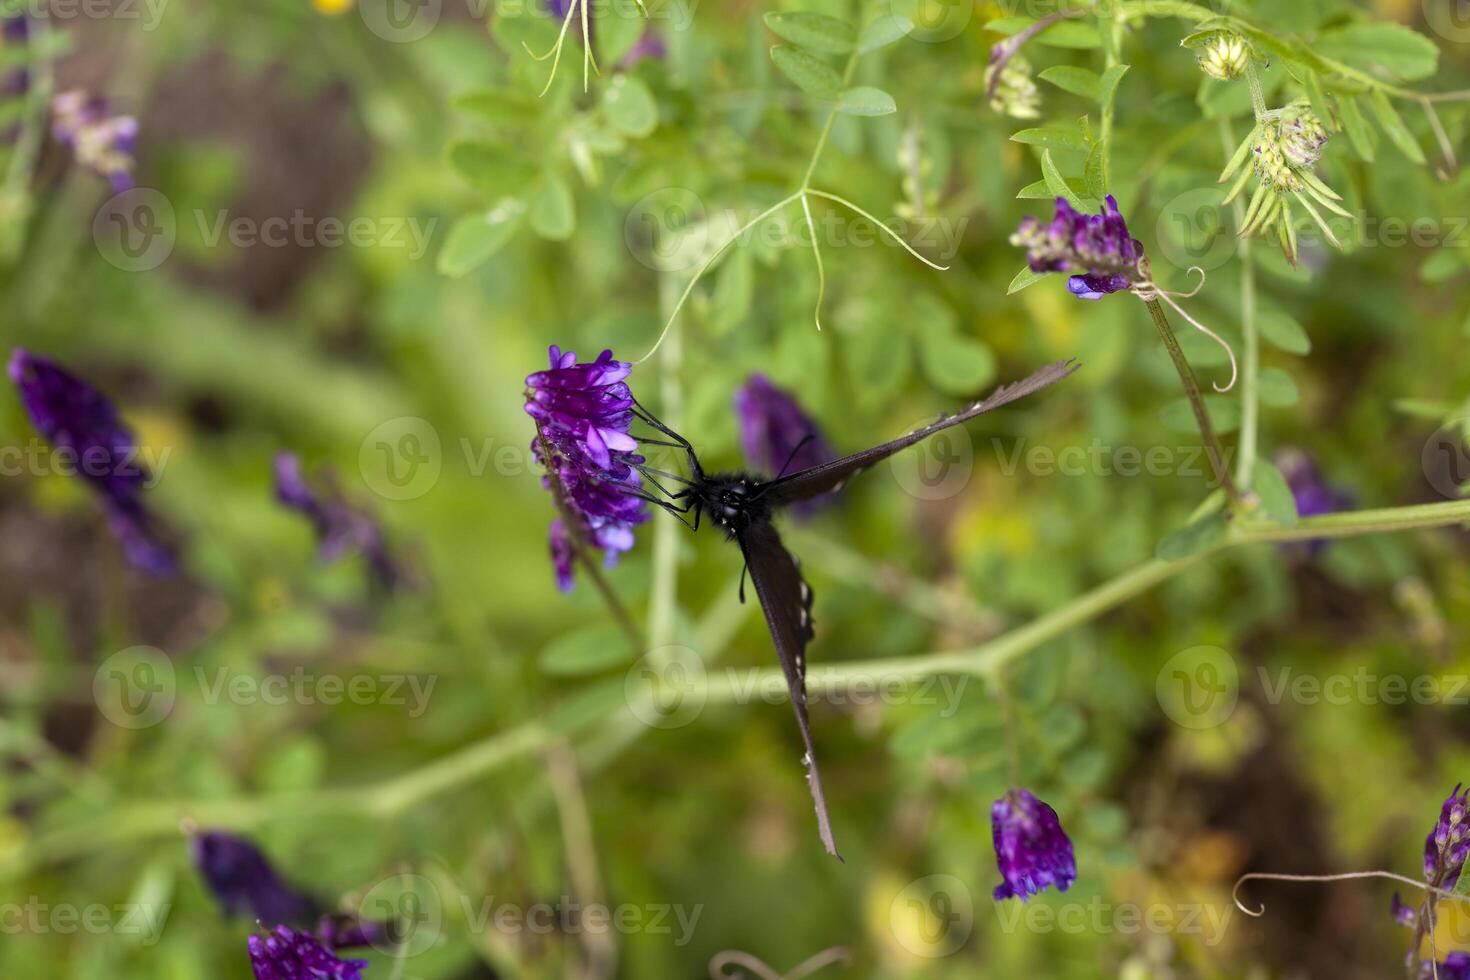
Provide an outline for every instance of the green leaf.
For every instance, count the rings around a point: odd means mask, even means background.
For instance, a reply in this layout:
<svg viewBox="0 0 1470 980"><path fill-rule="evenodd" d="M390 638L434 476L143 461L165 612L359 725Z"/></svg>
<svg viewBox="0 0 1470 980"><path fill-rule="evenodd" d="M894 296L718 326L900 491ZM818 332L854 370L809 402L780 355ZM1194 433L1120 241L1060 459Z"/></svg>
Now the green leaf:
<svg viewBox="0 0 1470 980"><path fill-rule="evenodd" d="M1339 115L1344 129L1358 156L1365 161L1372 162L1375 157L1375 136L1368 126L1353 95L1338 95Z"/></svg>
<svg viewBox="0 0 1470 980"><path fill-rule="evenodd" d="M1022 268L1016 275L1008 286L1007 295L1012 295L1025 289L1046 277L1048 273L1035 272L1028 266Z"/></svg>
<svg viewBox="0 0 1470 980"><path fill-rule="evenodd" d="M1156 549L1156 557L1165 561L1175 561L1190 557L1208 549L1223 539L1227 530L1227 523L1223 513L1214 513L1173 532L1160 541Z"/></svg>
<svg viewBox="0 0 1470 980"><path fill-rule="evenodd" d="M1331 132L1339 128L1330 109L1330 105L1322 87L1320 75L1316 72L1309 69L1302 69L1303 83L1313 112L1317 117Z"/></svg>
<svg viewBox="0 0 1470 980"><path fill-rule="evenodd" d="M933 386L946 394L963 397L977 394L994 380L996 373L996 360L989 347L977 340L963 335L943 323L927 323L922 326L919 341L920 363L925 375Z"/></svg>
<svg viewBox="0 0 1470 980"><path fill-rule="evenodd" d="M1059 47L1082 49L1101 47L1101 36L1092 25L1073 20L1063 20L1054 23L1035 36L1032 41ZM1017 16L995 20L985 24L985 29L1007 36L1014 35L1034 23L1036 18Z"/></svg>
<svg viewBox="0 0 1470 980"><path fill-rule="evenodd" d="M601 100L602 110L610 126L619 132L631 137L643 137L652 133L658 124L658 107L653 95L642 81L628 74L619 74L603 89Z"/></svg>
<svg viewBox="0 0 1470 980"><path fill-rule="evenodd" d="M1051 67L1039 73L1038 77L1068 92L1090 100L1097 100L1100 92L1101 77L1096 73L1086 68L1065 65Z"/></svg>
<svg viewBox="0 0 1470 980"><path fill-rule="evenodd" d="M1095 144L1089 153L1084 166L1084 183L1090 196L1100 201L1106 197L1107 193L1105 173L1106 149L1106 144L1100 142Z"/></svg>
<svg viewBox="0 0 1470 980"><path fill-rule="evenodd" d="M1262 511L1276 523L1285 527L1295 526L1298 521L1298 514L1294 496L1285 478L1273 464L1264 459L1258 459L1255 464L1251 488L1260 500Z"/></svg>
<svg viewBox="0 0 1470 980"><path fill-rule="evenodd" d="M1047 183L1044 179L1024 186L1016 195L1016 199L1029 200L1052 200L1056 199Z"/></svg>
<svg viewBox="0 0 1470 980"><path fill-rule="evenodd" d="M818 54L831 55L847 54L853 50L857 40L855 31L851 25L835 18L812 12L767 12L764 17L766 26L783 39L801 48Z"/></svg>
<svg viewBox="0 0 1470 980"><path fill-rule="evenodd" d="M460 140L450 145L449 156L452 167L472 185L482 190L503 195L514 195L531 183L538 174L538 166L521 155L520 151L504 143L488 140Z"/></svg>
<svg viewBox="0 0 1470 980"><path fill-rule="evenodd" d="M1132 66L1124 64L1118 64L1107 69L1102 75L1099 83L1098 94L1098 100L1105 112L1111 106L1115 99L1120 82Z"/></svg>
<svg viewBox="0 0 1470 980"><path fill-rule="evenodd" d="M441 274L454 278L464 275L490 258L509 241L518 226L525 209L523 202L508 197L489 211L462 217L451 227L437 261L437 269Z"/></svg>
<svg viewBox="0 0 1470 980"><path fill-rule="evenodd" d="M1348 24L1344 27L1323 32L1310 47L1315 54L1338 60L1363 71L1376 74L1377 68L1409 81L1431 77L1437 70L1439 49L1431 39L1403 25L1385 21Z"/></svg>
<svg viewBox="0 0 1470 980"><path fill-rule="evenodd" d="M1378 122L1396 148L1414 163L1424 165L1427 161L1422 148L1404 123L1387 94L1380 90L1375 90L1370 93L1369 100Z"/></svg>
<svg viewBox="0 0 1470 980"><path fill-rule="evenodd" d="M1046 149L1071 152L1087 152L1092 145L1085 135L1075 128L1070 127L1052 126L1022 130L1009 137L1014 142L1042 147Z"/></svg>
<svg viewBox="0 0 1470 980"><path fill-rule="evenodd" d="M1466 256L1454 249L1442 249L1431 254L1426 261L1421 264L1419 274L1421 281L1431 285L1444 283L1466 270Z"/></svg>
<svg viewBox="0 0 1470 980"><path fill-rule="evenodd" d="M1293 378L1282 368L1266 368L1259 373L1257 386L1258 396L1261 402L1272 407L1292 407L1299 402L1299 393Z"/></svg>
<svg viewBox="0 0 1470 980"><path fill-rule="evenodd" d="M1053 752L1059 755L1072 748L1087 734L1088 726L1085 717L1075 708L1068 705L1057 704L1048 709L1038 722L1037 732L1042 742Z"/></svg>
<svg viewBox="0 0 1470 980"><path fill-rule="evenodd" d="M841 76L830 65L799 49L787 46L776 46L771 49L771 57L778 70L804 92L819 99L835 101L839 97L842 86Z"/></svg>
<svg viewBox="0 0 1470 980"><path fill-rule="evenodd" d="M566 181L558 175L552 173L545 176L528 201L528 219L533 230L545 240L564 241L570 238L575 229L575 207L572 192Z"/></svg>
<svg viewBox="0 0 1470 980"><path fill-rule="evenodd" d="M1240 422L1240 403L1234 399L1216 395L1205 395L1203 401L1213 426L1218 434L1227 434L1236 430ZM1165 406L1160 415L1161 422L1172 432L1183 434L1197 434L1199 430L1190 402L1182 397Z"/></svg>
<svg viewBox="0 0 1470 980"><path fill-rule="evenodd" d="M1258 318L1257 326L1261 336L1274 346L1286 352L1300 356L1310 353L1312 347L1310 339L1303 327L1295 320L1283 313L1271 311L1261 314Z"/></svg>
<svg viewBox="0 0 1470 980"><path fill-rule="evenodd" d="M1097 209L1096 202L1089 201L1078 195L1060 172L1052 158L1050 150L1043 150L1041 163L1044 179L1053 196L1067 199L1072 206L1080 211L1091 212Z"/></svg>
<svg viewBox="0 0 1470 980"><path fill-rule="evenodd" d="M544 672L557 676L582 676L629 664L635 659L627 638L619 629L609 626L594 626L563 634L543 649L538 658L538 664Z"/></svg>
<svg viewBox="0 0 1470 980"><path fill-rule="evenodd" d="M529 125L538 120L545 108L534 99L514 89L490 89L462 93L451 100L452 107L486 122L498 125L517 127Z"/></svg>
<svg viewBox="0 0 1470 980"><path fill-rule="evenodd" d="M863 54L879 49L909 35L915 26L908 17L890 13L879 17L863 29L857 47L858 53Z"/></svg>
<svg viewBox="0 0 1470 980"><path fill-rule="evenodd" d="M877 87L861 86L848 89L842 93L836 111L847 114L861 116L880 116L897 112L897 106L892 96Z"/></svg>
<svg viewBox="0 0 1470 980"><path fill-rule="evenodd" d="M595 17L595 27L592 33L593 45L600 65L618 65L640 40L647 26L643 14L632 4L609 3L605 5L594 5ZM580 24L573 26L574 31L580 32Z"/></svg>

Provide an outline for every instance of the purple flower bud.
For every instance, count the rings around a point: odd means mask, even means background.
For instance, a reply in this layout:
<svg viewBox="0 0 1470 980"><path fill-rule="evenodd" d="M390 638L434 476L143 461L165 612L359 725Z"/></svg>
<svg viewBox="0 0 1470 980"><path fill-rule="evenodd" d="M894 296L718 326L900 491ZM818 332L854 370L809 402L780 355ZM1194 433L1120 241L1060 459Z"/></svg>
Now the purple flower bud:
<svg viewBox="0 0 1470 980"><path fill-rule="evenodd" d="M310 934L296 931L285 925L278 925L269 935L252 935L248 942L249 955L256 980L361 980L362 972L369 964L363 960L342 960L325 948Z"/></svg>
<svg viewBox="0 0 1470 980"><path fill-rule="evenodd" d="M13 353L7 370L35 427L54 448L74 458L77 474L92 486L130 562L149 573L162 574L173 569L176 560L172 548L164 542L155 521L140 499L150 475L139 459L137 443L131 431L121 422L113 404L101 393L48 359L17 348Z"/></svg>
<svg viewBox="0 0 1470 980"><path fill-rule="evenodd" d="M403 580L402 571L391 553L381 526L370 515L348 503L333 488L319 493L307 482L299 457L290 452L281 452L274 458L273 467L277 499L288 508L302 513L311 523L318 539L318 557L325 562L334 562L350 552L358 550L367 560L377 583L390 589Z"/></svg>
<svg viewBox="0 0 1470 980"><path fill-rule="evenodd" d="M1027 249L1029 267L1036 273L1063 272L1073 273L1068 283L1069 290L1079 298L1095 300L1105 295L1129 289L1144 278L1138 267L1144 255L1142 245L1133 238L1113 196L1109 194L1100 215L1085 215L1078 212L1063 198L1056 199L1056 215L1048 226L1033 217L1026 217L1010 240L1012 244Z"/></svg>
<svg viewBox="0 0 1470 980"><path fill-rule="evenodd" d="M52 131L56 139L72 151L78 163L110 181L115 191L121 192L132 188L138 126L136 119L130 116L108 116L106 101L99 97L92 97L78 89L55 95L52 102Z"/></svg>
<svg viewBox="0 0 1470 980"><path fill-rule="evenodd" d="M1390 912L1393 919L1402 926L1412 928L1417 924L1417 913L1415 909L1402 903L1399 893L1395 892L1391 903Z"/></svg>
<svg viewBox="0 0 1470 980"><path fill-rule="evenodd" d="M1470 850L1470 828L1466 827L1464 819L1470 791L1462 792L1458 783L1443 805L1439 821L1426 839L1424 857L1424 876L1431 885L1453 890L1458 880Z"/></svg>
<svg viewBox="0 0 1470 980"><path fill-rule="evenodd" d="M306 925L315 915L314 903L310 898L290 887L277 873L264 854L248 840L221 831L205 831L190 839L191 858L210 889L228 916L245 916L270 925Z"/></svg>
<svg viewBox="0 0 1470 980"><path fill-rule="evenodd" d="M24 48L30 42L30 21L23 12L10 17L0 18L0 52ZM28 67L20 66L15 68L4 74L3 79L0 83L0 91L10 96L21 96L30 90L31 75Z"/></svg>
<svg viewBox="0 0 1470 980"><path fill-rule="evenodd" d="M735 394L734 403L739 425L742 449L749 466L771 477L798 472L834 459L834 454L814 422L802 409L791 393L772 384L764 374L755 373ZM810 514L830 500L829 496L805 502L793 509L799 514Z"/></svg>
<svg viewBox="0 0 1470 980"><path fill-rule="evenodd" d="M1350 501L1326 484L1314 460L1306 453L1297 449L1288 448L1280 451L1274 456L1274 463L1285 478L1294 498L1298 514L1303 517L1318 516L1335 512L1347 506Z"/></svg>
<svg viewBox="0 0 1470 980"><path fill-rule="evenodd" d="M1421 963L1420 974L1421 980L1470 980L1470 953L1462 952L1452 952L1447 955L1445 959L1437 964L1427 962Z"/></svg>
<svg viewBox="0 0 1470 980"><path fill-rule="evenodd" d="M543 483L550 490L559 484L562 504L576 524L579 535L588 545L604 552L609 565L634 545L634 527L650 519L644 501L626 491L640 489L642 479L636 467L645 461L635 451L639 443L628 433L633 419L633 398L626 382L633 365L614 360L611 350L604 350L595 362L578 364L575 354L553 345L549 350L550 369L527 376L525 410L536 422L537 435L532 444L533 455L549 472ZM558 520L551 526L551 549L559 587L565 592L572 587L572 530Z"/></svg>
<svg viewBox="0 0 1470 980"><path fill-rule="evenodd" d="M1077 872L1072 843L1063 830L1054 810L1025 789L1013 789L992 805L993 839L997 862L1004 881L994 889L995 900L1019 897L1024 901L1052 885L1064 893L1075 880Z"/></svg>

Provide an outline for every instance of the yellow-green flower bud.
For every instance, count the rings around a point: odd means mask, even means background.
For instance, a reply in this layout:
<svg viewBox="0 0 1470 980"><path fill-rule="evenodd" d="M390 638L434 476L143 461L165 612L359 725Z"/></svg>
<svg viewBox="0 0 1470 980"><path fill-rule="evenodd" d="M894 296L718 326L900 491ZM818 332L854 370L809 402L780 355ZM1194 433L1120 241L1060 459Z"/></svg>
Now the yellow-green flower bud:
<svg viewBox="0 0 1470 980"><path fill-rule="evenodd" d="M1201 48L1197 59L1199 67L1208 75L1219 80L1226 81L1237 78L1245 72L1250 58L1250 45L1241 35L1230 32L1219 32Z"/></svg>
<svg viewBox="0 0 1470 980"><path fill-rule="evenodd" d="M1032 74L1031 64L1022 56L1017 53L1001 69L990 104L995 111L1014 118L1025 119L1037 118L1040 114L1041 94ZM988 90L995 80L996 65L992 65L986 70L985 81Z"/></svg>

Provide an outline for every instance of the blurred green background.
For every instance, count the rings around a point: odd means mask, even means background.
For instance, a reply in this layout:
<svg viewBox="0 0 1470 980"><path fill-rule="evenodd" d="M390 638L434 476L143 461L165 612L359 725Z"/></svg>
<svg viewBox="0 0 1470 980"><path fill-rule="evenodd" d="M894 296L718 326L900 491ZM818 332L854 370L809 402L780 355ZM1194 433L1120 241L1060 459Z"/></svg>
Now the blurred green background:
<svg viewBox="0 0 1470 980"><path fill-rule="evenodd" d="M1462 531L1339 540L1318 551L1256 546L1213 555L1028 652L1011 667L1025 785L1056 807L1076 846L1080 875L1071 891L997 906L988 812L1010 778L995 692L978 676L952 675L867 697L813 697L813 724L843 864L822 854L784 699L735 696L651 725L628 708L649 652L630 648L585 577L570 597L556 592L545 541L553 507L530 460L522 381L553 345L635 359L650 348L694 269L734 227L798 188L828 114L773 68L765 12L811 9L858 22L886 10L847 2L654 3L650 24L667 53L617 67L638 32L597 6L602 72L582 91L582 48L570 38L548 92L546 50L557 25L527 4L426 3L404 21L383 3L172 3L50 18L69 41L54 63L58 88L87 87L140 118L139 183L162 227L161 252L120 251L107 188L53 144L6 183L3 340L54 357L111 394L160 466L150 503L186 539L183 570L161 581L128 569L83 485L22 467L0 486L0 977L244 978L250 922L225 921L188 862L190 823L248 832L292 879L347 908L414 889L436 909L398 959L374 952L368 977L551 976L701 977L724 950L745 950L779 974L833 946L850 954L818 975L874 977L1382 977L1400 969L1404 945L1380 883L1248 886L1268 913L1250 920L1229 902L1239 873L1389 869L1413 876L1443 795L1470 772L1465 690L1418 705L1354 691L1345 698L1272 696L1280 677L1464 678L1470 659L1459 630L1470 605ZM902 226L934 271L827 203L816 209L826 282L817 331L818 274L795 207L786 208L702 279L658 354L633 372L634 391L694 442L707 466L740 466L732 393L755 370L794 390L840 451L862 449L1053 359L1081 358L1075 378L852 483L838 507L786 532L817 595L813 666L973 648L1145 563L1208 493L1208 473L1169 362L1142 305L1126 296L1082 304L1054 277L1007 296L1023 257L1006 239L1025 213L1050 218L1050 202L1015 198L1042 175L1032 150L1007 138L1025 125L1070 124L1097 106L1042 82L1043 122L1007 120L986 106L984 70L997 19L1050 13L1054 4L894 2L914 33L859 60L853 81L891 93L897 113L836 118L812 182ZM1320 171L1366 222L1344 251L1310 244L1293 270L1268 241L1254 244L1263 333L1260 456L1302 446L1356 507L1393 507L1455 497L1470 376L1470 179L1438 154L1427 116L1399 106L1429 160L1419 166L1381 139L1370 163L1335 136ZM1215 181L1250 112L1243 85L1207 81L1183 47L1189 19L1147 18L1123 32L1111 188L1169 288L1189 288L1186 266L1210 267L1190 310L1240 347L1241 267ZM659 514L609 579L654 646L692 649L710 673L775 664L759 611L737 603L738 553ZM307 524L272 499L270 459L294 450L382 520L415 585L375 596L359 559L321 566ZM1312 39L1365 17L1412 26L1441 49L1427 92L1466 86L1470 39L1447 2L1223 4L1268 29ZM1236 702L1202 724L1165 696L1173 656L1204 646L1237 670ZM120 725L99 665L163 657L171 699L152 724ZM577 902L635 910L627 930L496 928L487 913ZM216 692L217 679L292 676L374 684L365 698L288 697L278 705ZM1033 67L1103 64L1087 37L1026 48ZM37 436L9 388L0 400L0 445L32 446ZM1176 323L1204 381L1226 377L1221 352ZM109 909L103 928L64 928L46 908ZM1468 151L1463 103L1439 108L1449 145ZM1470 947L1470 923L1445 910L1438 948ZM119 927L122 907L166 912L157 934ZM1163 450L1154 472L1119 473L1118 452ZM1429 222L1421 239L1392 235L1389 220ZM1298 92L1278 58L1267 91ZM417 712L407 676L433 687ZM1047 462L1072 447L1082 465Z"/></svg>

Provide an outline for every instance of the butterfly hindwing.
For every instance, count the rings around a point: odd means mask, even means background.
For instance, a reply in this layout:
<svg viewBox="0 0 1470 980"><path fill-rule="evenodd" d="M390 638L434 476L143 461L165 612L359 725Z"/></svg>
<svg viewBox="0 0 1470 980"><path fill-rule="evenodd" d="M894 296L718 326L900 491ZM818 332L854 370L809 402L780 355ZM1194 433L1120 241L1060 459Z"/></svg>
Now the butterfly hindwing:
<svg viewBox="0 0 1470 980"><path fill-rule="evenodd" d="M834 841L814 750L807 708L805 650L814 633L811 615L812 593L802 577L796 560L784 546L774 526L768 521L757 521L741 531L738 539L777 651L806 752L809 785L816 809L820 837L828 852L839 857Z"/></svg>
<svg viewBox="0 0 1470 980"><path fill-rule="evenodd" d="M989 397L952 416L944 417L934 423L885 444L775 480L763 488L763 496L771 507L779 507L810 499L838 489L851 477L942 430L964 423L980 415L1013 402L1062 380L1078 368L1077 362L1069 360L1048 365L1022 380L999 388Z"/></svg>

